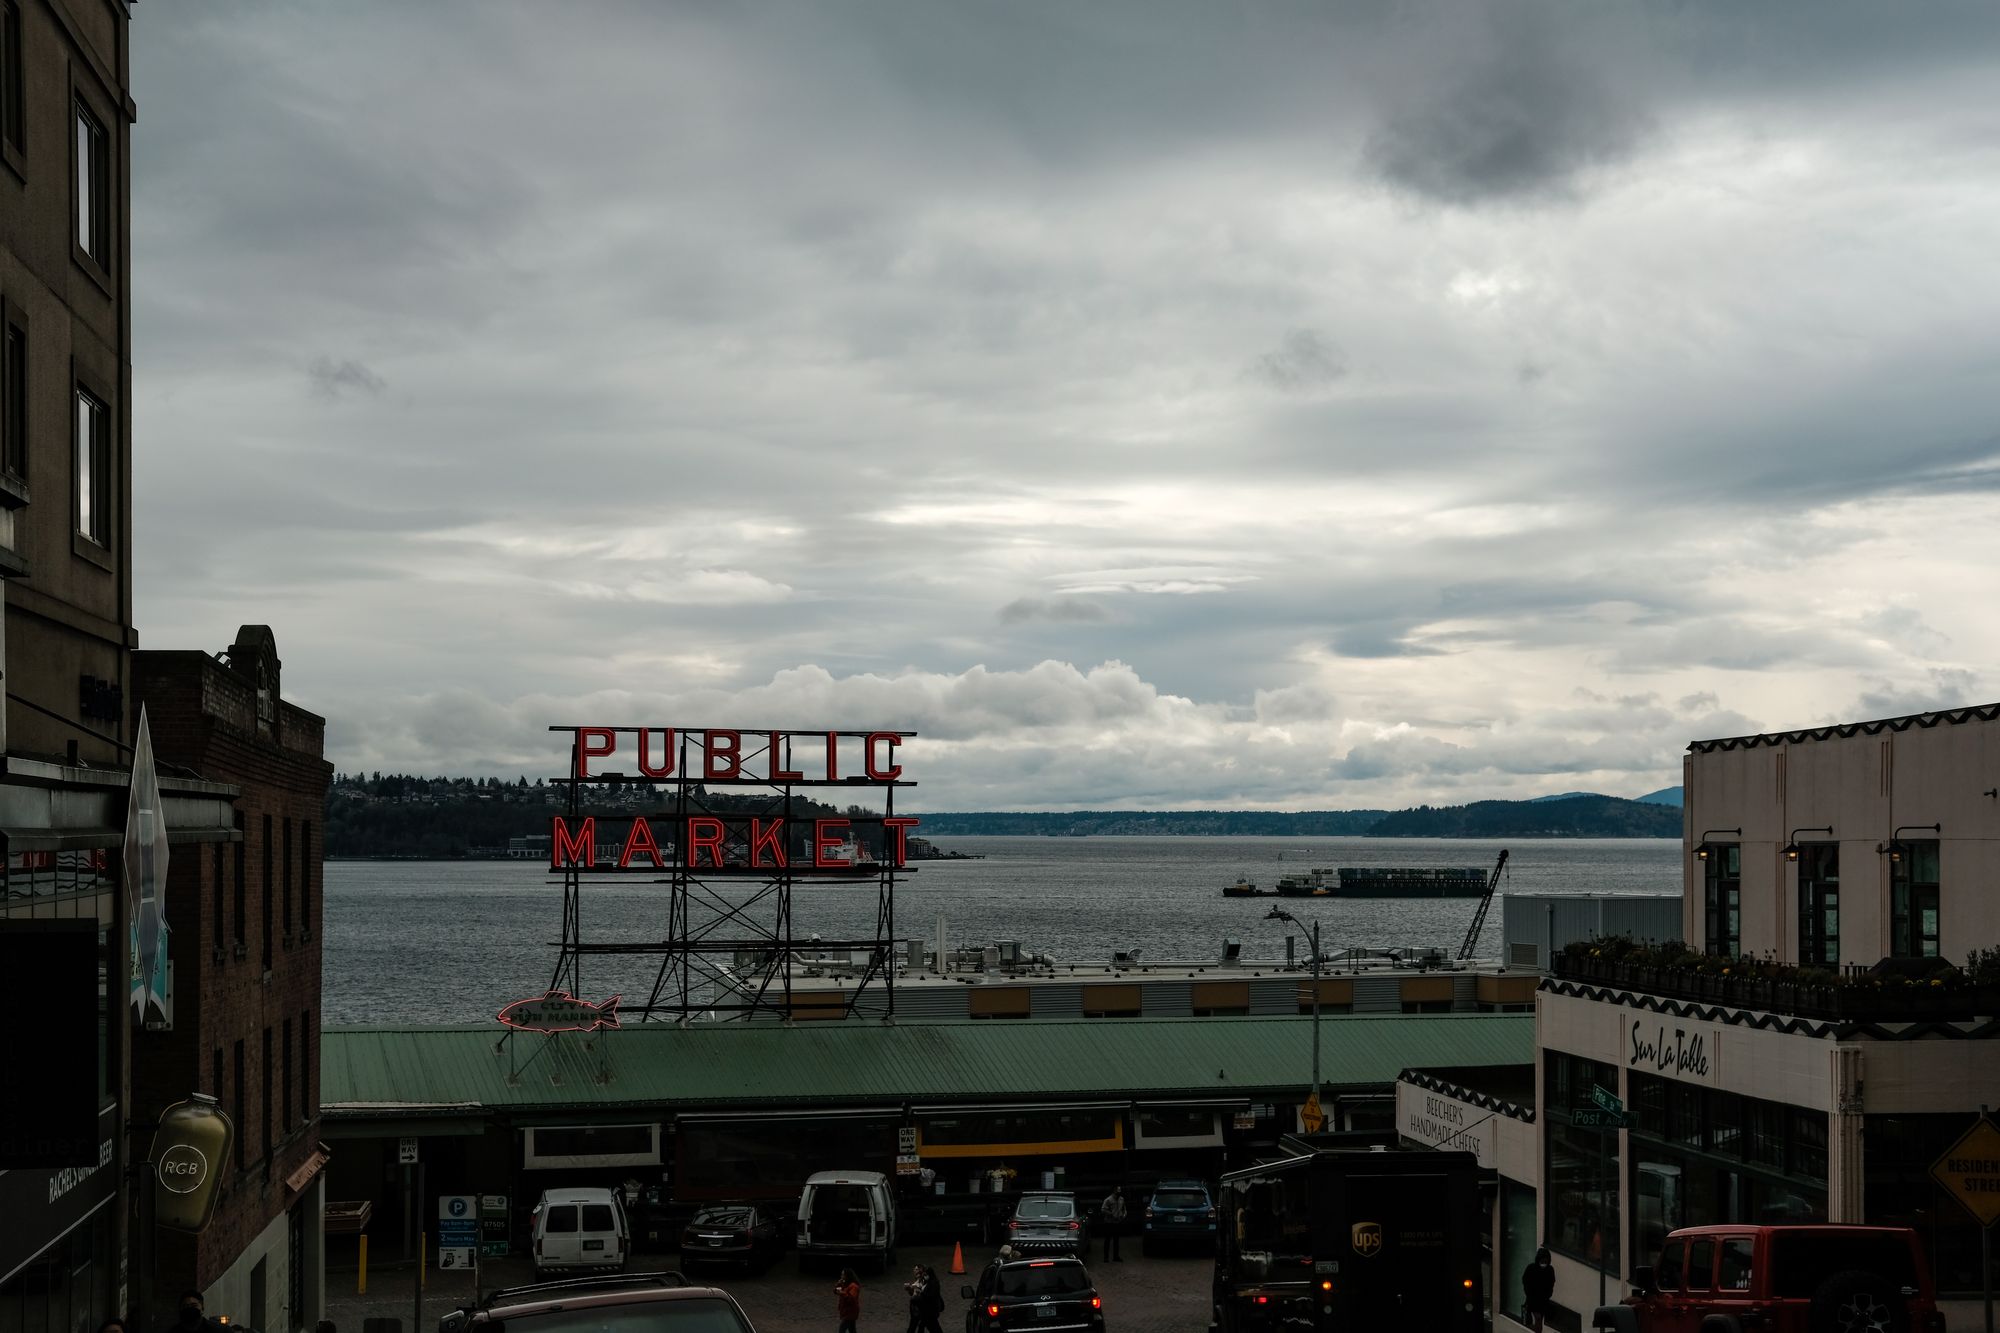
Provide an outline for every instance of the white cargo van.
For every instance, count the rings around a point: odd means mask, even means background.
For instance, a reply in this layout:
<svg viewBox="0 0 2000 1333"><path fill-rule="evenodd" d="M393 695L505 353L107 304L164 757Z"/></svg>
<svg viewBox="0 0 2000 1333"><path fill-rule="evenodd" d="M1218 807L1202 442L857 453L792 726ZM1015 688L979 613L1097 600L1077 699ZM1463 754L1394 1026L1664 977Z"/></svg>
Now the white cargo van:
<svg viewBox="0 0 2000 1333"><path fill-rule="evenodd" d="M863 1262L884 1271L894 1262L896 1218L888 1177L878 1171L820 1172L809 1177L801 1196L797 1218L797 1246L802 1269L815 1260Z"/></svg>
<svg viewBox="0 0 2000 1333"><path fill-rule="evenodd" d="M624 1207L616 1192L598 1187L545 1190L533 1213L533 1256L538 1274L547 1270L595 1268L624 1269L630 1247L630 1231Z"/></svg>

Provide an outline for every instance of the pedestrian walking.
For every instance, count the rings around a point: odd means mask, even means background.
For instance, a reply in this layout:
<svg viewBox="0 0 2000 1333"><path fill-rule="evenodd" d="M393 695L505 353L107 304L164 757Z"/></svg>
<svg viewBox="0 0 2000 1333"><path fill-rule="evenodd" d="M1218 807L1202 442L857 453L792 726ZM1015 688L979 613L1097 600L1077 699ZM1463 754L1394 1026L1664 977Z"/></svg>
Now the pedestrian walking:
<svg viewBox="0 0 2000 1333"><path fill-rule="evenodd" d="M843 1268L835 1285L837 1314L839 1321L838 1333L857 1333L857 1325L861 1309L861 1289L855 1273L851 1268Z"/></svg>
<svg viewBox="0 0 2000 1333"><path fill-rule="evenodd" d="M903 1284L908 1298L909 1314L905 1333L918 1333L921 1320L920 1310L926 1269L921 1265L914 1265L909 1279Z"/></svg>
<svg viewBox="0 0 2000 1333"><path fill-rule="evenodd" d="M942 1284L934 1268L919 1265L917 1286L912 1295L912 1326L914 1333L942 1333L940 1319L945 1303Z"/></svg>
<svg viewBox="0 0 2000 1333"><path fill-rule="evenodd" d="M1523 1271L1521 1278L1524 1295L1523 1313L1525 1323L1535 1333L1542 1333L1545 1319L1550 1312L1555 1284L1555 1275L1548 1248L1544 1247L1537 1250L1533 1260Z"/></svg>
<svg viewBox="0 0 2000 1333"><path fill-rule="evenodd" d="M177 1318L165 1326L161 1333L221 1333L220 1326L205 1315L205 1299L199 1290L190 1289L183 1292L178 1305Z"/></svg>
<svg viewBox="0 0 2000 1333"><path fill-rule="evenodd" d="M1122 1186L1114 1186L1113 1190L1102 1202L1099 1209L1099 1224L1102 1230L1102 1259L1106 1262L1123 1262L1120 1250L1120 1239L1127 1215L1127 1205L1122 1193Z"/></svg>

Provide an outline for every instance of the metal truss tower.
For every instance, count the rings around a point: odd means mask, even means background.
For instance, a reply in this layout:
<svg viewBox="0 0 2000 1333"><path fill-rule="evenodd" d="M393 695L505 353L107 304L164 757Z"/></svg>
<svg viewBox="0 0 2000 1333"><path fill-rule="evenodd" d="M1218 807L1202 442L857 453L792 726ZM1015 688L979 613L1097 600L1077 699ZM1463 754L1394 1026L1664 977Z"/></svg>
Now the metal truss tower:
<svg viewBox="0 0 2000 1333"><path fill-rule="evenodd" d="M556 726L571 739L565 811L552 822L551 874L562 883L562 931L550 989L585 996L584 959L609 955L658 956L658 968L644 1004L620 1004L620 1013L651 1021L794 1016L793 973L805 960L792 933L795 893L875 891L875 925L868 938L809 940L810 955L841 957L860 970L839 1009L850 1018L868 995L870 1011L893 1018L896 956L895 892L903 867L904 834L916 821L895 815L897 789L916 785L901 779L893 748L913 733ZM584 886L629 874L666 886L664 933L644 939L584 939ZM593 815L591 795L643 783L668 788L657 810ZM814 795L836 791L880 797L881 815L816 815L804 806ZM588 763L622 753L637 762L597 774ZM829 1017L834 1005L814 1004L813 1017ZM861 774L841 776L843 762L858 764ZM660 741L661 758L648 753Z"/></svg>

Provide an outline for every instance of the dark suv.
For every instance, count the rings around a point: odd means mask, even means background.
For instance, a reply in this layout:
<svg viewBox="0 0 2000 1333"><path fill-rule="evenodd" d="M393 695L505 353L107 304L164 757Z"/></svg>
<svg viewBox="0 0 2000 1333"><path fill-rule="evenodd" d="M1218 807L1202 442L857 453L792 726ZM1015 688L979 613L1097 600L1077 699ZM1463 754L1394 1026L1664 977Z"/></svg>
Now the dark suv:
<svg viewBox="0 0 2000 1333"><path fill-rule="evenodd" d="M1007 1240L1018 1254L1037 1253L1074 1254L1081 1252L1087 1242L1082 1219L1073 1193L1031 1192L1021 1194L1008 1227Z"/></svg>
<svg viewBox="0 0 2000 1333"><path fill-rule="evenodd" d="M494 1291L476 1306L463 1307L440 1318L437 1333L499 1333L503 1325L520 1333L755 1333L754 1326L731 1295L717 1288L692 1285L678 1272L593 1277L541 1283Z"/></svg>
<svg viewBox="0 0 2000 1333"><path fill-rule="evenodd" d="M1198 1180L1162 1180L1148 1200L1143 1212L1142 1253L1150 1254L1159 1248L1176 1244L1212 1250L1217 1240L1217 1211L1205 1184Z"/></svg>
<svg viewBox="0 0 2000 1333"><path fill-rule="evenodd" d="M1917 1233L1906 1228L1822 1224L1782 1226L1721 1225L1679 1229L1667 1235L1656 1264L1637 1266L1632 1276L1633 1295L1619 1305L1598 1307L1591 1326L1616 1333L1903 1333L1944 1333L1928 1266Z"/></svg>
<svg viewBox="0 0 2000 1333"><path fill-rule="evenodd" d="M1085 1266L1076 1258L996 1258L982 1272L976 1284L962 1287L962 1294L972 1302L966 1314L966 1333L984 1333L1028 1329L1077 1333L1102 1333L1104 1326L1102 1301Z"/></svg>
<svg viewBox="0 0 2000 1333"><path fill-rule="evenodd" d="M748 1203L709 1204L699 1209L681 1233L681 1263L690 1270L697 1264L741 1264L747 1274L774 1263L785 1249L790 1217L783 1218L766 1206Z"/></svg>

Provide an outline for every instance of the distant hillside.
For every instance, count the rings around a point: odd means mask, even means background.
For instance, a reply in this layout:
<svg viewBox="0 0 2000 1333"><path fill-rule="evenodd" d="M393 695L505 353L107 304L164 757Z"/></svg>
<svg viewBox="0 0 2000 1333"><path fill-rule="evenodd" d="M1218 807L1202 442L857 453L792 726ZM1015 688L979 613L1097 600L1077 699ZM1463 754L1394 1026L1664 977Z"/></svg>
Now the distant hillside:
<svg viewBox="0 0 2000 1333"><path fill-rule="evenodd" d="M1684 792L1681 786L1676 785L1658 790L1636 798L1640 802L1680 808L1684 807Z"/></svg>
<svg viewBox="0 0 2000 1333"><path fill-rule="evenodd" d="M1369 829L1370 836L1495 838L1518 837L1679 837L1682 815L1678 808L1604 796L1588 795L1550 801L1488 801L1450 807L1420 807L1388 814Z"/></svg>
<svg viewBox="0 0 2000 1333"><path fill-rule="evenodd" d="M922 832L929 837L1000 835L1046 836L1137 835L1174 836L1259 835L1263 836L1502 837L1679 837L1682 819L1678 808L1596 795L1521 801L1486 801L1464 806L1418 808L1394 812L1365 811L1259 812L1242 811L1017 813L1013 812L954 812L923 814Z"/></svg>
<svg viewBox="0 0 2000 1333"><path fill-rule="evenodd" d="M1379 810L1284 812L1238 811L1092 811L1057 813L981 812L920 813L922 835L933 838L970 835L1061 836L1357 836L1365 834L1386 813Z"/></svg>

